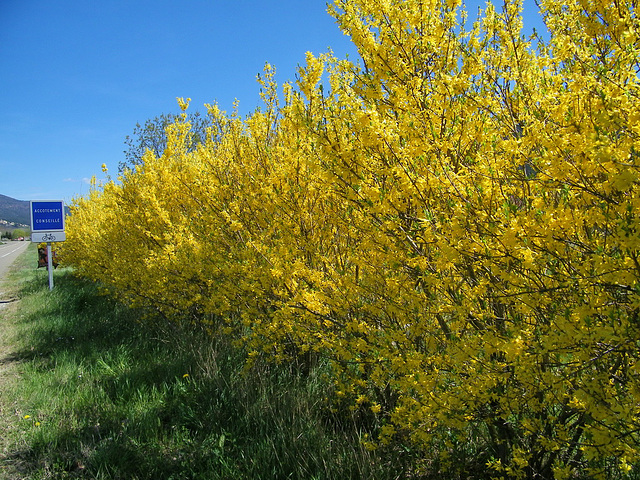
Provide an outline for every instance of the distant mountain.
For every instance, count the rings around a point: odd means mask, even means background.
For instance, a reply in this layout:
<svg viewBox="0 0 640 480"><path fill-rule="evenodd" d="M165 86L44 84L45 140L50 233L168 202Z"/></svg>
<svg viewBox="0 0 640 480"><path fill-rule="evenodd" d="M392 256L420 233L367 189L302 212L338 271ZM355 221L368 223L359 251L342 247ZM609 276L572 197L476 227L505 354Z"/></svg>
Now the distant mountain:
<svg viewBox="0 0 640 480"><path fill-rule="evenodd" d="M31 219L30 218L30 205L29 201L25 201L19 200L0 194L0 220L30 226Z"/></svg>

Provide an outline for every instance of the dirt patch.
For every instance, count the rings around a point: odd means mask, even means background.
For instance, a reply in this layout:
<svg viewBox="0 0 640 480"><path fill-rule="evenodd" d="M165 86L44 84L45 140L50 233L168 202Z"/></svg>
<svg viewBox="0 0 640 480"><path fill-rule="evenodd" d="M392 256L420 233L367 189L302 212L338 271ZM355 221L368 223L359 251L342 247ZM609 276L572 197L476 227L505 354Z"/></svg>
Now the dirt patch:
<svg viewBox="0 0 640 480"><path fill-rule="evenodd" d="M0 393L4 390L3 385L4 375L10 366L18 362L18 359L14 350L15 327L14 320L18 310L19 300L17 296L8 294L4 292L0 291Z"/></svg>

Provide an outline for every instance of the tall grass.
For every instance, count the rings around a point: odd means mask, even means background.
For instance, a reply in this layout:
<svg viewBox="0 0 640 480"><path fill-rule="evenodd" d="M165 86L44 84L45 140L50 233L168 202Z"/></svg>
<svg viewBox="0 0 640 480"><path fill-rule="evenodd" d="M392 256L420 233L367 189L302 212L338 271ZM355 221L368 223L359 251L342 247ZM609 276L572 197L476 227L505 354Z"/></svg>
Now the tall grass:
<svg viewBox="0 0 640 480"><path fill-rule="evenodd" d="M140 314L98 294L96 286L76 278L69 269L55 271L55 288L50 293L44 271L35 271L35 251L31 247L10 280L20 301L1 312L4 365L11 373L2 375L3 447L0 478L59 479L67 478L116 479L386 479L411 477L411 453L401 449L370 451L363 447L362 435L371 434L377 425L348 412L335 413L326 397L331 387L323 377L326 366L321 363L310 372L303 372L291 365L275 365L260 360L247 370L243 353L224 339L212 337L188 327L153 328Z"/></svg>

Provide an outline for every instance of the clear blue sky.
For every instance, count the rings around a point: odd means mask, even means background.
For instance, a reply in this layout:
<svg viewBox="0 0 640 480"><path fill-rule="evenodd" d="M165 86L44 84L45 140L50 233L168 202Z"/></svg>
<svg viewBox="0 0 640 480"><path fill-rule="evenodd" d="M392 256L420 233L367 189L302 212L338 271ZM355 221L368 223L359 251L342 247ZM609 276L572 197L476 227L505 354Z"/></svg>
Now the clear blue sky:
<svg viewBox="0 0 640 480"><path fill-rule="evenodd" d="M234 98L239 100L241 113L246 114L259 106L259 88L255 80L266 62L276 66L278 83L295 79L296 67L303 63L307 50L319 55L330 47L338 56L355 58L355 49L327 13L323 0L0 0L0 194L23 200L42 199L64 199L68 204L75 195L87 194L90 176L102 177L101 164L105 163L114 177L123 155L125 137L132 133L135 124L164 113L177 112L176 97L191 97L190 111L205 111L204 104L218 102L223 110L231 111Z"/></svg>

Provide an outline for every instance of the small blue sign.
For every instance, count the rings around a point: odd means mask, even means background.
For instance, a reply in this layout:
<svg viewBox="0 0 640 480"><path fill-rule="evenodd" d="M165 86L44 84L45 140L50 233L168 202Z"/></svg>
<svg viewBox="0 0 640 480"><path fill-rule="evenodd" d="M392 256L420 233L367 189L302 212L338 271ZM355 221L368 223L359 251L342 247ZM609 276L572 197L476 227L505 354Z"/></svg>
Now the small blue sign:
<svg viewBox="0 0 640 480"><path fill-rule="evenodd" d="M41 232L64 231L64 218L65 216L64 201L60 200L56 201L31 201L31 228L32 232Z"/></svg>

